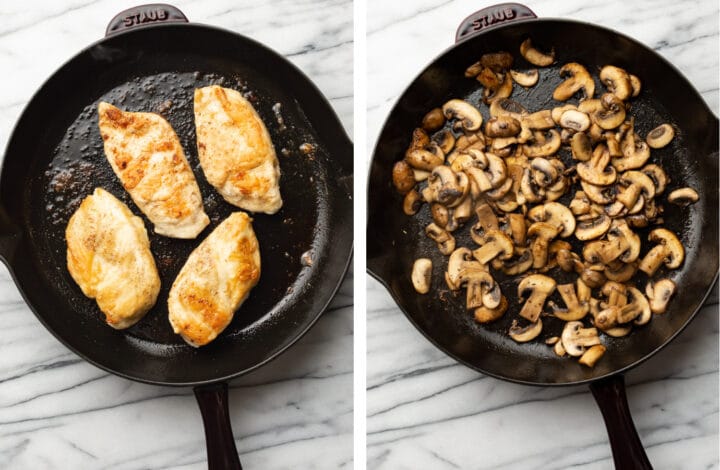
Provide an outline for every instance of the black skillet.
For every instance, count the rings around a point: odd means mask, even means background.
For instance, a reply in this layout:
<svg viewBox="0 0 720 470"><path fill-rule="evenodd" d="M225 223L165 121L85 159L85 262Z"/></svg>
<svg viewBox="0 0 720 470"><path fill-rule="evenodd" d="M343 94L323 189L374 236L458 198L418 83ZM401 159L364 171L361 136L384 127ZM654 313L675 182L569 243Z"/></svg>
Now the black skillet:
<svg viewBox="0 0 720 470"><path fill-rule="evenodd" d="M352 146L330 105L308 78L281 55L243 36L209 26L188 23L181 11L168 5L145 5L121 13L111 21L106 37L78 54L59 69L35 94L19 119L8 144L0 177L0 258L7 265L26 302L47 329L76 354L111 373L137 381L160 385L193 386L205 423L210 468L240 468L228 414L226 381L262 366L291 346L312 326L330 302L343 278L352 252ZM99 185L124 201L136 214L140 214L106 162L97 125L96 105L101 98L127 110L159 112L168 119L179 136L198 181L211 224L196 240L176 240L155 235L146 221L163 287L155 307L136 325L122 332L108 328L94 301L84 297L66 270L64 229L71 213ZM259 240L263 266L261 279L228 328L210 345L195 350L173 333L167 319L166 297L171 284L190 252L235 208L224 202L207 182L198 164L193 121L193 89L213 83L238 89L253 103L269 129L280 160L283 207L276 215L255 214L253 224Z"/></svg>
<svg viewBox="0 0 720 470"><path fill-rule="evenodd" d="M382 283L414 326L440 349L458 361L485 374L508 381L539 386L589 384L605 419L617 469L649 469L650 465L633 424L626 399L623 373L653 355L678 335L697 313L717 277L718 263L718 121L688 81L670 63L637 41L611 30L589 24L559 19L539 19L526 7L516 4L504 4L479 11L464 20L457 33L456 44L433 61L405 90L388 117L375 148L369 178L367 245L368 272ZM662 122L673 122L679 129L672 145L653 153L653 160L661 162L671 177L670 189L691 185L701 196L700 202L683 209L666 203L665 226L680 236L686 248L686 260L680 270L661 274L673 278L679 287L666 313L624 338L603 338L609 351L592 370L566 358L559 358L539 339L530 344L518 345L506 335L519 307L512 307L499 321L485 326L477 325L464 305L464 295L452 296L441 277L447 261L423 233L431 218L426 204L416 217L405 217L401 210L402 198L391 185L391 166L404 155L412 132L427 111L459 96L477 105L480 100L477 83L462 76L465 68L486 52L509 51L516 57L514 68L532 68L518 53L520 42L529 37L543 50L555 47L557 61L551 66L540 70L540 83L526 92L516 85L513 97L531 111L557 106L551 98L552 91L560 82L558 68L566 62L579 61L594 71L604 64L614 64L632 71L643 80L643 91L631 106L639 134L643 135ZM414 260L420 256L433 259L432 295L416 294L408 277ZM511 306L518 305L516 280L500 282ZM561 322L547 321L541 339L560 332ZM467 231L455 234L459 245L471 246ZM483 105L481 110L487 120L487 108ZM644 289L646 278L637 282ZM646 239L647 231L640 231L641 238Z"/></svg>

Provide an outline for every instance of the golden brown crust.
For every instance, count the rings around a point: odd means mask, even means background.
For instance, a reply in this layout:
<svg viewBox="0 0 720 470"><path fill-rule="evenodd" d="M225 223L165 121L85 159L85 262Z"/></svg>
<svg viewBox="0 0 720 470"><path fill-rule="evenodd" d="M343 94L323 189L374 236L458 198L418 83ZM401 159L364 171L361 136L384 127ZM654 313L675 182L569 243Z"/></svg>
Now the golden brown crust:
<svg viewBox="0 0 720 470"><path fill-rule="evenodd" d="M216 228L191 254L178 275L170 291L168 302L169 320L175 332L180 335L190 344L197 347L208 343L227 327L236 311L247 297L250 291L259 281L261 267L259 246L252 227L252 219L242 212L237 212L232 214Z"/></svg>
<svg viewBox="0 0 720 470"><path fill-rule="evenodd" d="M201 165L207 179L228 202L241 208L255 212L276 213L283 203L279 191L279 165L270 136L264 124L250 103L237 91L217 86L211 86L195 90L194 104L198 151Z"/></svg>
<svg viewBox="0 0 720 470"><path fill-rule="evenodd" d="M96 188L93 195L86 197L71 218L66 229L68 271L86 296L96 299L99 308L106 316L107 323L114 328L126 328L137 322L155 303L160 287L160 280L150 249L146 230L141 219L133 215L126 205L101 188Z"/></svg>
<svg viewBox="0 0 720 470"><path fill-rule="evenodd" d="M157 114L125 112L105 102L101 102L98 107L100 129L107 158L116 174L137 205L155 225L155 230L158 234L179 238L195 238L208 224L209 220L203 209L201 194L193 173L186 159L178 138L169 123Z"/></svg>

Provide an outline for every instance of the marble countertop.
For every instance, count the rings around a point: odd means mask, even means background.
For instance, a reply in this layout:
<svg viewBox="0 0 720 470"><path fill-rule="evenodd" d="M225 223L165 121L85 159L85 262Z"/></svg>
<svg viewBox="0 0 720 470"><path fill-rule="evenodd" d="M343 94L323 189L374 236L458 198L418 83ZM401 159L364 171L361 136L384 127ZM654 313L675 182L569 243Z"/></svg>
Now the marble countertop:
<svg viewBox="0 0 720 470"><path fill-rule="evenodd" d="M454 469L458 468L509 469L612 469L610 449L601 415L586 387L550 388L521 386L486 377L454 362L433 346L412 327L381 285L368 277L367 302L367 393L368 469ZM717 287L691 326L662 352L626 375L631 412L649 456L657 469L685 469L718 468L718 300ZM675 64L701 93L712 110L718 115L718 2L710 0L687 2L646 0L634 2L611 0L603 2L524 1L539 17L567 17L611 27L642 41ZM461 19L492 2L421 0L410 3L368 0L368 149L370 153L383 123L397 97L421 69L454 41L454 33Z"/></svg>
<svg viewBox="0 0 720 470"><path fill-rule="evenodd" d="M200 414L191 389L150 386L115 377L82 361L48 333L25 305L6 268L0 265L0 318L4 333L0 338L0 469L75 469L206 468L205 442ZM230 383L230 410L236 441L245 469L331 469L352 467L353 352L352 277L349 273L333 303L314 328L287 353L260 370ZM352 2L348 0L322 0L311 2L284 0L261 2L217 0L182 0L173 2L193 21L219 26L256 39L283 54L304 71L327 96L351 136L353 127ZM28 99L47 77L68 58L103 35L108 21L119 11L143 2L136 0L33 0L24 2L2 2L0 8L0 69L4 70L0 92L0 144L4 148L14 124Z"/></svg>

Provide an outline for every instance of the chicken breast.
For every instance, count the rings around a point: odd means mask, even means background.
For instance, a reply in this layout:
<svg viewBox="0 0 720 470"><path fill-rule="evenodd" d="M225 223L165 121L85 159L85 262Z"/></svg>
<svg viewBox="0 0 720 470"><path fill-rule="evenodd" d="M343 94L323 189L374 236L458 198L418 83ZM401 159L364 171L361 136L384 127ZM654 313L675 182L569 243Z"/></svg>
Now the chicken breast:
<svg viewBox="0 0 720 470"><path fill-rule="evenodd" d="M100 133L103 139L105 154L115 173L138 207L153 223L155 232L168 237L190 239L195 238L210 222L204 210L200 191L177 136L168 122L156 113L125 112L108 103L101 102L98 107Z"/></svg>
<svg viewBox="0 0 720 470"><path fill-rule="evenodd" d="M155 304L160 288L160 279L150 249L150 244L143 221L132 213L126 205L105 190L97 187L93 194L85 198L70 219L66 229L67 255L67 267L72 277L87 297L95 299L99 308L106 316L107 323L115 329L128 328L141 319Z"/></svg>
<svg viewBox="0 0 720 470"><path fill-rule="evenodd" d="M283 206L279 188L280 171L275 151L269 134L263 122L251 104L237 91L217 86L210 86L195 90L194 107L198 152L201 165L207 180L214 186L227 202L248 211L274 214Z"/></svg>
<svg viewBox="0 0 720 470"><path fill-rule="evenodd" d="M252 227L252 219L244 212L235 212L214 229L210 235L191 253L172 286L168 298L169 320L175 333L180 334L186 342L195 347L202 346L210 342L227 327L236 311L249 295L250 291L258 282L261 269L259 246Z"/></svg>

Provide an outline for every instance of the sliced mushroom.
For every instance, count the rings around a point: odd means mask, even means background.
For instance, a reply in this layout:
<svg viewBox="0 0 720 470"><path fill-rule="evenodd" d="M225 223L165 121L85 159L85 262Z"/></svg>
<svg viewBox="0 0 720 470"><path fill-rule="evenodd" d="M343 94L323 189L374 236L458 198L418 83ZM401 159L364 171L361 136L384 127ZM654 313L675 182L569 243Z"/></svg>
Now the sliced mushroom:
<svg viewBox="0 0 720 470"><path fill-rule="evenodd" d="M610 155L607 148L604 144L600 144L594 149L592 158L586 162L581 162L577 164L576 169L578 176L584 181L591 184L599 186L607 186L615 182L617 177L616 170L613 166L609 165L610 161Z"/></svg>
<svg viewBox="0 0 720 470"><path fill-rule="evenodd" d="M523 107L520 103L508 98L502 98L495 100L491 103L489 108L490 114L493 117L504 115L509 115L517 120L523 115L528 113L527 109Z"/></svg>
<svg viewBox="0 0 720 470"><path fill-rule="evenodd" d="M510 71L512 78L515 82L524 87L531 87L537 84L539 77L539 71L536 69L531 69L526 72L522 72L513 70Z"/></svg>
<svg viewBox="0 0 720 470"><path fill-rule="evenodd" d="M604 333L612 337L623 337L627 335L632 331L632 327L628 325L624 325L622 326L618 326L604 330Z"/></svg>
<svg viewBox="0 0 720 470"><path fill-rule="evenodd" d="M526 277L518 284L518 297L522 298L529 294L529 295L518 315L533 323L538 321L546 299L555 290L556 282L551 278L541 274L534 274Z"/></svg>
<svg viewBox="0 0 720 470"><path fill-rule="evenodd" d="M648 238L651 242L655 242L658 244L650 250L639 264L638 268L649 276L653 276L657 269L664 263L668 269L675 269L679 267L684 260L684 249L682 244L675 234L668 230L663 228L658 228L650 232Z"/></svg>
<svg viewBox="0 0 720 470"><path fill-rule="evenodd" d="M500 77L498 77L498 74L488 67L484 67L481 71L476 78L485 88L491 90L495 90L499 87L502 82Z"/></svg>
<svg viewBox="0 0 720 470"><path fill-rule="evenodd" d="M433 139L445 155L450 154L454 147L456 142L456 140L452 132L448 130L444 130L437 134Z"/></svg>
<svg viewBox="0 0 720 470"><path fill-rule="evenodd" d="M545 222L556 227L560 228L559 236L564 238L573 234L576 227L576 221L570 209L564 205L556 202L549 202L532 209L528 214L531 220L535 222Z"/></svg>
<svg viewBox="0 0 720 470"><path fill-rule="evenodd" d="M662 279L654 283L650 282L646 285L646 293L652 313L657 314L661 314L665 312L669 301L676 289L676 285L674 281L667 279Z"/></svg>
<svg viewBox="0 0 720 470"><path fill-rule="evenodd" d="M632 89L632 95L630 96L634 97L638 96L641 90L641 80L636 76L632 74L629 75Z"/></svg>
<svg viewBox="0 0 720 470"><path fill-rule="evenodd" d="M529 114L521 116L521 123L525 125L528 129L533 130L545 130L550 129L554 127L554 123L550 110L542 110Z"/></svg>
<svg viewBox="0 0 720 470"><path fill-rule="evenodd" d="M432 171L428 181L429 186L433 188L434 200L443 205L452 206L461 201L465 196L469 189L469 185L466 173L454 173L450 167L443 165L439 165Z"/></svg>
<svg viewBox="0 0 720 470"><path fill-rule="evenodd" d="M531 249L534 261L533 262L533 267L537 269L543 268L547 264L548 256L549 244L558 234L563 228L544 222L535 222L528 228L527 236L532 240Z"/></svg>
<svg viewBox="0 0 720 470"><path fill-rule="evenodd" d="M672 140L674 136L674 130L672 126L668 124L663 124L650 131L646 137L646 142L651 148L658 149L662 148L668 145Z"/></svg>
<svg viewBox="0 0 720 470"><path fill-rule="evenodd" d="M490 230L485 233L481 239L482 243L481 247L473 251L473 257L483 264L486 264L496 257L500 257L502 259L507 259L511 257L513 253L513 246L512 241L506 234L499 230Z"/></svg>
<svg viewBox="0 0 720 470"><path fill-rule="evenodd" d="M440 252L445 255L451 254L455 248L455 238L448 232L441 227L434 223L430 223L425 229L426 235L434 241L435 241Z"/></svg>
<svg viewBox="0 0 720 470"><path fill-rule="evenodd" d="M591 209L591 203L589 199L583 191L576 191L573 198L570 203L568 207L571 212L576 216L584 215L590 213Z"/></svg>
<svg viewBox="0 0 720 470"><path fill-rule="evenodd" d="M629 263L636 261L639 256L641 247L641 242L640 238L629 226L625 220L621 219L615 219L611 224L608 234L608 241L613 242L617 240L619 245L623 250L619 257L622 262ZM605 264L609 264L617 258L606 260Z"/></svg>
<svg viewBox="0 0 720 470"><path fill-rule="evenodd" d="M623 139L621 143L621 148L623 152L623 157L612 160L612 164L618 171L623 172L627 170L641 168L650 157L650 150L648 145L643 141L633 132L628 132Z"/></svg>
<svg viewBox="0 0 720 470"><path fill-rule="evenodd" d="M583 328L582 322L578 321L573 321L566 323L561 335L561 340L564 348L568 354L575 357L579 357L585 352L585 348L600 344L600 340L596 328Z"/></svg>
<svg viewBox="0 0 720 470"><path fill-rule="evenodd" d="M568 110L561 115L559 123L561 127L578 132L582 132L588 129L591 123L589 116L586 114L576 110Z"/></svg>
<svg viewBox="0 0 720 470"><path fill-rule="evenodd" d="M425 131L429 132L433 132L438 130L443 127L445 121L445 117L441 108L434 108L425 115L422 120L422 127Z"/></svg>
<svg viewBox="0 0 720 470"><path fill-rule="evenodd" d="M514 243L518 246L524 246L526 238L527 230L526 226L525 219L522 214L510 213L512 214L508 214L508 220L511 231L511 235Z"/></svg>
<svg viewBox="0 0 720 470"><path fill-rule="evenodd" d="M502 184L498 187L494 189L485 192L485 196L491 200L495 201L501 199L508 194L511 189L513 185L513 181L509 178L505 178Z"/></svg>
<svg viewBox="0 0 720 470"><path fill-rule="evenodd" d="M447 269L445 273L445 279L449 289L454 290L460 289L460 272L467 268L480 269L484 269L483 265L478 262L472 257L472 253L470 249L466 247L459 247L452 252L449 257Z"/></svg>
<svg viewBox="0 0 720 470"><path fill-rule="evenodd" d="M432 266L432 260L425 258L420 258L414 261L411 276L411 281L416 291L421 294L425 294L429 292L431 282Z"/></svg>
<svg viewBox="0 0 720 470"><path fill-rule="evenodd" d="M444 229L450 232L455 229L448 227L448 223L451 217L450 212L447 207L439 203L430 203L430 210L433 221L439 226Z"/></svg>
<svg viewBox="0 0 720 470"><path fill-rule="evenodd" d="M574 321L582 319L589 312L589 302L582 303L579 301L575 291L575 285L571 283L569 284L563 284L556 287L566 306L563 310L552 302L548 302L553 312L554 316L564 321Z"/></svg>
<svg viewBox="0 0 720 470"><path fill-rule="evenodd" d="M457 121L454 127L460 127L465 131L475 131L479 129L482 124L483 119L480 111L471 104L465 101L458 99L452 99L443 105L442 109L444 116L448 119L456 119Z"/></svg>
<svg viewBox="0 0 720 470"><path fill-rule="evenodd" d="M517 320L513 320L508 333L513 340L519 343L529 342L539 336L542 330L542 322L539 318L534 322L523 327L519 326Z"/></svg>
<svg viewBox="0 0 720 470"><path fill-rule="evenodd" d="M524 155L528 157L543 157L552 155L556 153L562 144L561 138L559 132L554 129L548 130L548 135L542 137L542 139L537 140L534 145L529 145L525 144L523 150Z"/></svg>
<svg viewBox="0 0 720 470"><path fill-rule="evenodd" d="M564 104L564 105L556 107L552 109L550 114L551 118L555 124L560 125L560 119L565 112L571 110L578 111L578 106L571 104ZM586 99L583 103L587 101Z"/></svg>
<svg viewBox="0 0 720 470"><path fill-rule="evenodd" d="M580 274L580 279L591 288L597 288L603 285L607 280L604 274L604 264L590 264L588 265L583 265Z"/></svg>
<svg viewBox="0 0 720 470"><path fill-rule="evenodd" d="M593 122L605 130L609 130L614 129L621 125L624 121L626 116L626 111L625 106L622 100L612 93L604 93L601 98L602 109L595 111L592 115Z"/></svg>
<svg viewBox="0 0 720 470"><path fill-rule="evenodd" d="M494 308L498 306L500 302L500 295L499 288L490 274L483 266L479 268L475 265L473 266L466 266L458 273L459 285L466 285L466 309L472 309L482 307L485 301L488 301L488 308Z"/></svg>
<svg viewBox="0 0 720 470"><path fill-rule="evenodd" d="M413 167L413 175L416 182L420 182L424 181L429 177L430 173L429 171L414 169Z"/></svg>
<svg viewBox="0 0 720 470"><path fill-rule="evenodd" d="M484 305L474 310L474 314L475 320L481 323L489 323L497 320L503 316L506 311L508 306L508 302L506 298L502 295L499 305L496 307L491 309Z"/></svg>
<svg viewBox="0 0 720 470"><path fill-rule="evenodd" d="M496 269L500 270L505 274L509 276L515 276L526 272L532 267L533 261L532 252L526 248L515 248L515 256L506 260L499 260L496 258L493 262L493 267L495 267L498 262Z"/></svg>
<svg viewBox="0 0 720 470"><path fill-rule="evenodd" d="M516 136L520 131L521 126L519 121L512 117L507 115L493 117L486 122L485 127L485 133L490 137L507 137Z"/></svg>
<svg viewBox="0 0 720 470"><path fill-rule="evenodd" d="M634 276L637 270L637 263L623 263L621 260L617 260L608 264L604 271L604 275L608 280L618 282L627 282Z"/></svg>
<svg viewBox="0 0 720 470"><path fill-rule="evenodd" d="M553 91L553 99L560 101L565 101L569 99L580 90L584 90L585 97L589 99L593 97L595 86L594 80L585 67L580 64L575 62L571 62L562 66L560 72L560 77L568 77Z"/></svg>
<svg viewBox="0 0 720 470"><path fill-rule="evenodd" d="M559 342L556 342L553 348L554 353L558 356L561 357L565 356L566 352L562 343L562 341L557 341Z"/></svg>
<svg viewBox="0 0 720 470"><path fill-rule="evenodd" d="M483 65L481 61L478 61L472 64L465 70L464 75L467 78L475 78L482 70L485 66Z"/></svg>
<svg viewBox="0 0 720 470"><path fill-rule="evenodd" d="M496 89L486 88L483 91L483 101L487 104L489 104L496 100L505 98L509 97L512 93L513 87L512 83L512 79L509 73L506 73L502 82Z"/></svg>
<svg viewBox="0 0 720 470"><path fill-rule="evenodd" d="M585 241L592 240L600 237L606 233L610 229L611 223L611 219L604 213L589 214L593 216L576 223L575 236L578 240Z"/></svg>
<svg viewBox="0 0 720 470"><path fill-rule="evenodd" d="M444 163L444 159L443 155L435 153L423 148L419 148L411 151L406 154L405 160L409 165L415 169L430 171Z"/></svg>
<svg viewBox="0 0 720 470"><path fill-rule="evenodd" d="M397 191L401 194L406 194L414 188L416 183L412 169L405 161L402 160L395 163L393 167L392 174L393 183Z"/></svg>
<svg viewBox="0 0 720 470"><path fill-rule="evenodd" d="M499 222L495 214L490 206L486 203L480 203L475 208L475 212L477 216L478 220L478 225L482 230L483 232L487 232L491 230L499 230ZM479 245L481 243L476 241Z"/></svg>
<svg viewBox="0 0 720 470"><path fill-rule="evenodd" d="M633 90L629 75L625 70L615 66L609 65L602 67L599 76L601 81L607 88L607 89L621 100L627 100L632 95Z"/></svg>
<svg viewBox="0 0 720 470"><path fill-rule="evenodd" d="M622 203L626 208L631 209L636 204L639 197L643 195L646 200L652 199L655 195L655 187L651 178L644 173L639 171L626 171L619 177L619 183L626 187L625 191L621 192L616 196L616 200Z"/></svg>
<svg viewBox="0 0 720 470"><path fill-rule="evenodd" d="M637 325L641 325L646 323L650 320L652 313L648 302L644 295L636 288L628 285L627 289L633 301L620 308L618 315L618 322L622 324L632 321Z"/></svg>
<svg viewBox="0 0 720 470"><path fill-rule="evenodd" d="M696 191L688 186L684 188L678 189L671 192L668 196L668 202L681 206L686 206L690 204L694 203L698 201L699 197Z"/></svg>
<svg viewBox="0 0 720 470"><path fill-rule="evenodd" d="M555 59L554 48L547 54L541 52L532 45L530 38L528 38L520 45L520 53L528 62L539 67L545 67L551 65Z"/></svg>
<svg viewBox="0 0 720 470"><path fill-rule="evenodd" d="M403 212L407 215L411 216L417 213L422 205L423 200L417 190L413 189L404 196L403 202Z"/></svg>
<svg viewBox="0 0 720 470"><path fill-rule="evenodd" d="M659 165L653 164L649 164L642 167L641 171L651 178L653 182L655 189L655 194L658 195L663 193L669 180L666 173Z"/></svg>
<svg viewBox="0 0 720 470"><path fill-rule="evenodd" d="M594 367L598 360L603 356L606 351L606 347L601 344L598 344L591 347L586 351L583 354L578 361L581 364L590 368Z"/></svg>
<svg viewBox="0 0 720 470"><path fill-rule="evenodd" d="M613 197L610 187L597 186L581 180L580 183L581 187L587 198L591 201L596 204L603 205L612 203Z"/></svg>
<svg viewBox="0 0 720 470"><path fill-rule="evenodd" d="M604 139L611 157L614 158L619 158L623 156L621 145L616 133L609 131L603 133Z"/></svg>

